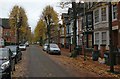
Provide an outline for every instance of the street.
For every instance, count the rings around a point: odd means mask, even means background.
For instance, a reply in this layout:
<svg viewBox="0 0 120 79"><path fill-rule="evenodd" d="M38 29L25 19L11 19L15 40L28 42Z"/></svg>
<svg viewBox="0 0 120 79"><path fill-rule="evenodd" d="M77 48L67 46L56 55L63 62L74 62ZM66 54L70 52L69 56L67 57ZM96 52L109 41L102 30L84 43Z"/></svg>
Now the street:
<svg viewBox="0 0 120 79"><path fill-rule="evenodd" d="M32 45L28 47L26 51L22 51L23 56L21 61L16 65L16 70L13 74L12 77L94 77L99 76L93 73L90 73L86 71L82 70L80 71L76 70L72 67L68 66L70 65L65 65L65 63L62 63L64 62L58 60L57 58L58 58L62 59L62 55L52 55L48 54L42 50L42 47L34 45Z"/></svg>
<svg viewBox="0 0 120 79"><path fill-rule="evenodd" d="M28 70L28 75L27 73L28 77L68 77L73 76L71 74L65 71L65 69L60 66L49 58L45 53L46 52L41 51L43 50L35 46L31 46L27 51L28 54L27 55L29 60L28 61L28 68L27 66Z"/></svg>
<svg viewBox="0 0 120 79"><path fill-rule="evenodd" d="M61 0L60 1L56 0L52 1L53 0L47 0L43 1L41 0L33 1L35 0L27 1L21 1L13 0L9 1L5 0L1 0L0 11L2 14L0 12L0 50L1 48L0 55L0 71L3 79L5 77L14 79L15 78L41 78L45 77L49 78L54 77L60 77L85 78L93 78L105 77L116 78L120 79L120 0L111 1L107 2L98 1L86 2L86 0L77 0L73 1L71 0L67 1Z"/></svg>

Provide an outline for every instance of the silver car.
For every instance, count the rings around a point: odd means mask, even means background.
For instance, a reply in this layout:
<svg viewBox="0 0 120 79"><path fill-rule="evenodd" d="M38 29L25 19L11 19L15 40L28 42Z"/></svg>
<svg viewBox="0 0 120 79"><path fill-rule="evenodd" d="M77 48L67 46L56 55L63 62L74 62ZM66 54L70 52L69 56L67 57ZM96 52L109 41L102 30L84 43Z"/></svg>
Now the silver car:
<svg viewBox="0 0 120 79"><path fill-rule="evenodd" d="M57 44L50 44L50 48L48 50L47 48L47 53L53 54L57 54L61 55L61 51Z"/></svg>
<svg viewBox="0 0 120 79"><path fill-rule="evenodd" d="M46 44L43 45L43 51L46 51L48 46L47 42Z"/></svg>

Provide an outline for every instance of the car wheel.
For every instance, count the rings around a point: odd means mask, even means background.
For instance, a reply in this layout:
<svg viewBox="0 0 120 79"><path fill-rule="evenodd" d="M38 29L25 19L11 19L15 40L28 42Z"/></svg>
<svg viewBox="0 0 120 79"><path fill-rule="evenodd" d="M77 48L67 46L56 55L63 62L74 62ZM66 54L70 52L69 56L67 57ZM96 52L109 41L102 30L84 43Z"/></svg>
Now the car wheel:
<svg viewBox="0 0 120 79"><path fill-rule="evenodd" d="M22 57L20 57L20 60L22 60Z"/></svg>
<svg viewBox="0 0 120 79"><path fill-rule="evenodd" d="M9 69L7 76L7 78L5 79L11 79L11 69Z"/></svg>
<svg viewBox="0 0 120 79"><path fill-rule="evenodd" d="M14 63L14 67L13 71L17 70L15 69L15 65Z"/></svg>
<svg viewBox="0 0 120 79"><path fill-rule="evenodd" d="M15 60L15 64L17 64L18 63L18 59L16 58Z"/></svg>
<svg viewBox="0 0 120 79"><path fill-rule="evenodd" d="M59 52L58 55L61 55L61 52Z"/></svg>
<svg viewBox="0 0 120 79"><path fill-rule="evenodd" d="M14 70L15 72L15 60L14 58L12 65L12 74Z"/></svg>
<svg viewBox="0 0 120 79"><path fill-rule="evenodd" d="M49 54L51 53L47 51L48 55Z"/></svg>
<svg viewBox="0 0 120 79"><path fill-rule="evenodd" d="M14 66L14 72L16 70Z"/></svg>

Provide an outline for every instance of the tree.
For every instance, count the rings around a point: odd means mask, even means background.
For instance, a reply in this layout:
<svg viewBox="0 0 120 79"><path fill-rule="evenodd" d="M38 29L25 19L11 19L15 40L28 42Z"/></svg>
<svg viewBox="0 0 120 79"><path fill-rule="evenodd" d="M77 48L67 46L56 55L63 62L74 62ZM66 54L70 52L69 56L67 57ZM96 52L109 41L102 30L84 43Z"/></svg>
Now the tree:
<svg viewBox="0 0 120 79"><path fill-rule="evenodd" d="M12 32L13 30L15 35L16 31L16 29L19 28L19 32L20 36L19 35L20 41L24 41L26 40L27 31L28 25L29 27L28 23L28 19L25 11L24 8L20 7L16 5L15 5L10 13L9 17L9 21ZM25 40L23 40L23 39L24 39Z"/></svg>
<svg viewBox="0 0 120 79"><path fill-rule="evenodd" d="M57 12L54 10L54 8L49 5L47 6L43 9L42 15L42 19L45 19L46 16L47 18L51 17L50 18L51 23L49 24L51 24L49 28L50 28L50 34L51 34L51 31L52 33L53 31L52 36L57 36L58 34L58 23L59 21ZM48 17L48 16L49 16L50 17ZM57 37L55 37L55 38L56 38ZM51 35L50 35L50 36L51 36Z"/></svg>
<svg viewBox="0 0 120 79"><path fill-rule="evenodd" d="M50 26L52 30L53 27L55 32L54 34L58 33L57 32L58 22L58 20L59 22L57 12L53 9L54 8L49 5L48 6L46 6L43 10L42 14L38 22L34 31L34 39L35 41L39 41L43 42L43 40L44 40L48 37L46 36L47 32L47 26L45 20L44 22L45 19L45 15L47 18L49 14L50 15L52 20L52 23L50 24L54 24Z"/></svg>
<svg viewBox="0 0 120 79"><path fill-rule="evenodd" d="M50 15L53 23L56 25L57 25L59 20L58 21L58 16L57 12L52 8L54 7L52 7L50 5L46 6L43 10L42 15L44 20L44 17Z"/></svg>
<svg viewBox="0 0 120 79"><path fill-rule="evenodd" d="M45 37L46 30L45 23L44 22L41 18L38 22L36 27L34 31L34 36L36 41L39 41L41 37L42 40L46 38Z"/></svg>

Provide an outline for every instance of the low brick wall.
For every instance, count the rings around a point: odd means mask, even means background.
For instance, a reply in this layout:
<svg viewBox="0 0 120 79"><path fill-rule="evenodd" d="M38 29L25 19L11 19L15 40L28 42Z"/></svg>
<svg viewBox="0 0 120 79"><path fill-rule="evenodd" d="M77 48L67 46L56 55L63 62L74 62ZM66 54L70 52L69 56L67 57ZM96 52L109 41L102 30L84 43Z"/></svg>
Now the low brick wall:
<svg viewBox="0 0 120 79"><path fill-rule="evenodd" d="M92 56L93 49L91 48L86 48L85 51L87 56L93 57Z"/></svg>
<svg viewBox="0 0 120 79"><path fill-rule="evenodd" d="M92 57L93 48L85 48L85 52L87 56ZM84 55L82 53L82 49L80 52L80 55Z"/></svg>

